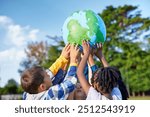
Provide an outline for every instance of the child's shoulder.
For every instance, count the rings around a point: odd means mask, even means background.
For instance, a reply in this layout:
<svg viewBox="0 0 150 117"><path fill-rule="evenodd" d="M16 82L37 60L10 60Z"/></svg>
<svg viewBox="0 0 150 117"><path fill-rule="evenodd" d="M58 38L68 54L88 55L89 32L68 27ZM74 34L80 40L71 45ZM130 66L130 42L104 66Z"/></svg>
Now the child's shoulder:
<svg viewBox="0 0 150 117"><path fill-rule="evenodd" d="M122 96L120 91L118 87L114 87L111 94L113 98L113 100L122 100Z"/></svg>

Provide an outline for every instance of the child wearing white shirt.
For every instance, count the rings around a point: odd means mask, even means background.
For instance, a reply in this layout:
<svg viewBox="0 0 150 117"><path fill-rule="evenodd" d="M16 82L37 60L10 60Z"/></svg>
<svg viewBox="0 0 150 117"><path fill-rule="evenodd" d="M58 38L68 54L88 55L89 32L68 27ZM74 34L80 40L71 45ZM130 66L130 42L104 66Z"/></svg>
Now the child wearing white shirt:
<svg viewBox="0 0 150 117"><path fill-rule="evenodd" d="M109 67L109 66L102 53L101 44L99 44L98 43L97 48L99 48L95 53L95 54L101 61L103 63L103 67L95 71L97 72L93 73L91 80L91 82L92 86L85 78L85 76L83 72L85 66L90 54L91 50L89 43L85 41L82 42L83 52L84 54L80 63L78 67L77 74L79 80L81 85L87 96L86 100L121 100L122 98L121 92L120 91L117 86L118 82L119 74L112 68L114 67Z"/></svg>

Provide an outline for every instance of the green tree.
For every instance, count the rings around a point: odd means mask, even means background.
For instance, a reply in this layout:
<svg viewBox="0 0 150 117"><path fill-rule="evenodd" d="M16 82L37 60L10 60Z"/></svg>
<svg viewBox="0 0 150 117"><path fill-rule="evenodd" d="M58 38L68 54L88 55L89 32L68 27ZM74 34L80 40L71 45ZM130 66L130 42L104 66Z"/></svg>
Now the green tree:
<svg viewBox="0 0 150 117"><path fill-rule="evenodd" d="M10 80L9 79L7 83L4 87L0 87L0 95L11 94L22 94L23 93L23 89L22 88L12 77Z"/></svg>
<svg viewBox="0 0 150 117"><path fill-rule="evenodd" d="M8 81L4 88L5 90L5 92L3 93L12 94L17 94L18 83L13 79L12 79L8 80Z"/></svg>
<svg viewBox="0 0 150 117"><path fill-rule="evenodd" d="M23 60L20 64L21 68L19 68L18 72L21 73L26 69L36 65L40 65L43 64L44 59L46 59L48 52L48 46L47 42L32 42L28 44L26 49L25 50L26 55L26 59Z"/></svg>
<svg viewBox="0 0 150 117"><path fill-rule="evenodd" d="M22 94L23 92L23 90L20 84L17 89L17 94Z"/></svg>
<svg viewBox="0 0 150 117"><path fill-rule="evenodd" d="M18 72L21 73L26 69L31 67L37 65L43 66L45 68L49 68L52 64L60 55L62 49L65 45L61 36L60 37L58 36L54 36L54 37L47 35L47 36L49 43L45 42L32 42L28 44L26 49L25 50L26 55L26 59L23 60L20 64L21 68L19 68Z"/></svg>
<svg viewBox="0 0 150 117"><path fill-rule="evenodd" d="M108 6L101 14L99 14L103 19L105 22L107 29L107 40L104 45L104 53L111 66L117 66L121 71L124 78L124 80L129 86L132 92L132 93L137 92L141 92L145 91L150 90L150 86L148 84L150 81L150 75L149 77L150 71L145 68L150 68L148 60L150 60L150 54L148 48L142 47L142 45L148 41L150 37L149 29L150 27L150 18L142 18L141 11L139 11L137 6L126 5L124 6L120 6L116 8L112 6Z"/></svg>
<svg viewBox="0 0 150 117"><path fill-rule="evenodd" d="M55 61L60 55L62 50L65 45L63 41L63 38L62 37L54 36L56 37L47 36L48 38L51 42L51 44L49 46L48 53L48 57L45 59L44 60L42 64L41 65L45 68L49 68Z"/></svg>

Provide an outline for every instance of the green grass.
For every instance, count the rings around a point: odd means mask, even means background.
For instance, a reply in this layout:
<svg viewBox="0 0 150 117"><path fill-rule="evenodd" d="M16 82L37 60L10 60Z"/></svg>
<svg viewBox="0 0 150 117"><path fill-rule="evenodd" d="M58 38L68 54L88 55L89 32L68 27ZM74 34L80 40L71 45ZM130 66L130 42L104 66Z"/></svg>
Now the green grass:
<svg viewBox="0 0 150 117"><path fill-rule="evenodd" d="M132 96L128 99L131 100L150 100L150 96L140 96L132 97Z"/></svg>

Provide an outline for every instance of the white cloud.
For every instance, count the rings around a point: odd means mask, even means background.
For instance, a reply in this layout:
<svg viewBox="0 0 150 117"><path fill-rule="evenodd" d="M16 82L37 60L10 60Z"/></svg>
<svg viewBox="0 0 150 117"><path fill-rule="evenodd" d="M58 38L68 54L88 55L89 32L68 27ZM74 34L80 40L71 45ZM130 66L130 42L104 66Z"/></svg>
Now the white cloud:
<svg viewBox="0 0 150 117"><path fill-rule="evenodd" d="M35 29L30 27L31 26L22 26L14 23L12 19L6 16L0 16L0 26L5 29L6 33L6 37L5 42L7 39L7 43L8 41L10 45L11 42L12 45L20 47L24 45L24 43L25 45L27 41L33 41L37 40L37 36L39 32L39 29Z"/></svg>
<svg viewBox="0 0 150 117"><path fill-rule="evenodd" d="M37 29L33 29L35 30L30 31L28 37L33 40L36 40L37 36L37 33L40 31Z"/></svg>
<svg viewBox="0 0 150 117"><path fill-rule="evenodd" d="M25 54L23 50L19 50L16 48L11 48L0 52L0 64L3 64L3 62L12 61L12 60L19 61L26 56L25 55Z"/></svg>
<svg viewBox="0 0 150 117"><path fill-rule="evenodd" d="M0 25L4 27L6 27L8 25L13 23L13 22L9 17L5 16L0 16Z"/></svg>
<svg viewBox="0 0 150 117"><path fill-rule="evenodd" d="M20 61L25 57L25 54L23 50L19 50L16 48L10 48L10 49L3 51L0 52L0 75L1 79L0 83L1 83L0 85L3 86L7 83L8 79L14 78L12 79L15 79L19 84L20 82L20 77L18 71L20 65Z"/></svg>
<svg viewBox="0 0 150 117"><path fill-rule="evenodd" d="M20 25L10 25L8 28L7 36L9 40L10 39L14 45L18 46L22 46L24 44L25 38L24 34L22 33L24 33L22 27L21 29Z"/></svg>
<svg viewBox="0 0 150 117"><path fill-rule="evenodd" d="M6 16L0 16L0 33L4 34L0 36L1 45L3 45L3 48L0 48L0 76L1 80L0 81L0 85L3 86L6 84L8 79L13 78L17 81L19 82L20 81L20 77L18 71L20 64L21 60L26 57L24 50L24 49L26 46L27 42L32 41L39 41L36 39L38 39L40 35L39 34L39 29L32 28L31 26L27 25L28 26L23 26L15 23L12 19Z"/></svg>

